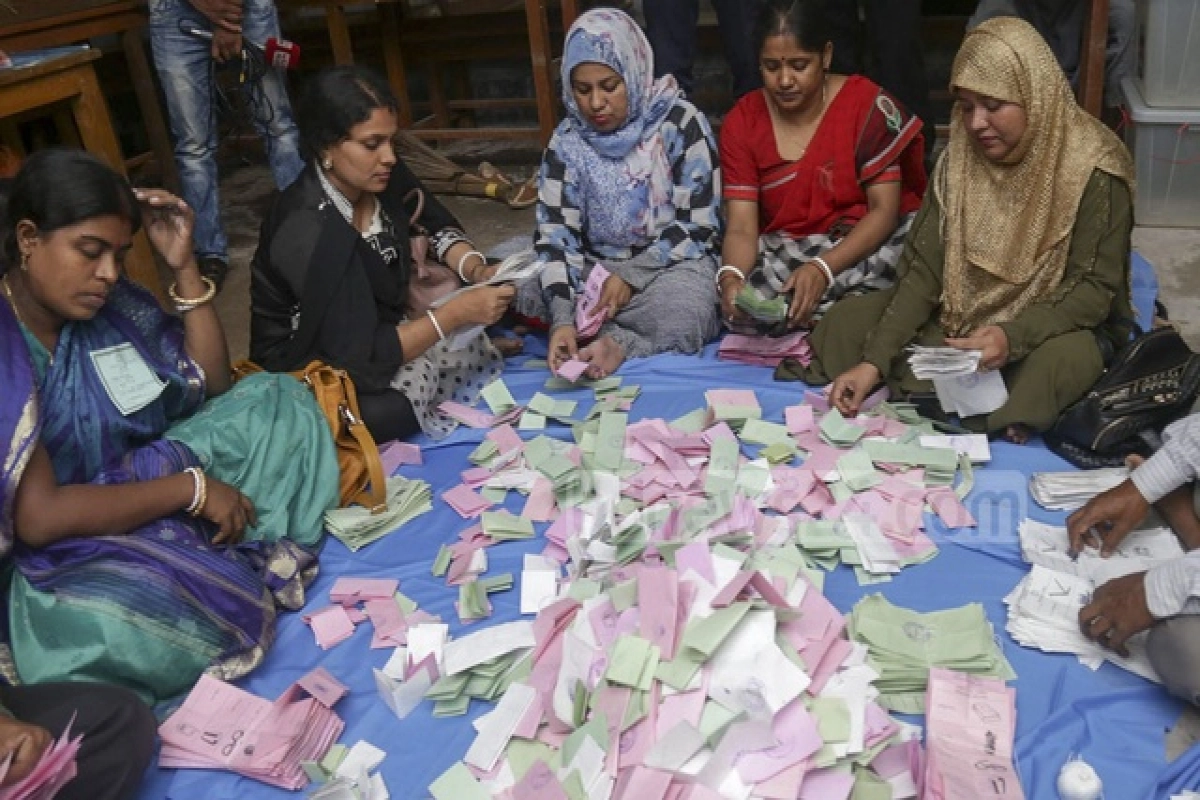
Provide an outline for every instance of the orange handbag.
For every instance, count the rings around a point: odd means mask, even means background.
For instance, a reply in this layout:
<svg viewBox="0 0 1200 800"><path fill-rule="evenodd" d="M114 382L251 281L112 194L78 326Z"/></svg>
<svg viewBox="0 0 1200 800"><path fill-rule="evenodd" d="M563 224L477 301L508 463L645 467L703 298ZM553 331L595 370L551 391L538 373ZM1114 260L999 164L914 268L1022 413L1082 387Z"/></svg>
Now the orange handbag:
<svg viewBox="0 0 1200 800"><path fill-rule="evenodd" d="M386 482L377 445L362 420L354 384L350 377L344 370L333 367L319 360L314 360L303 369L287 373L309 387L329 426L335 445L339 468L339 495L341 508L357 503L377 514L386 508L387 498ZM238 380L263 370L251 361L243 360L233 366L234 379Z"/></svg>

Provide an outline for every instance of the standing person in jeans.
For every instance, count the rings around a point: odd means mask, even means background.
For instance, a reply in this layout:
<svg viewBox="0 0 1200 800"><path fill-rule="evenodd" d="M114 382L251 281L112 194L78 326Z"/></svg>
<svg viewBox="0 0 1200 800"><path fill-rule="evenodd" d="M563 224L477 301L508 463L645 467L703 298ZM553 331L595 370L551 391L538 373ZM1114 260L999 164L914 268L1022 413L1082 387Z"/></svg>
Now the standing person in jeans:
<svg viewBox="0 0 1200 800"><path fill-rule="evenodd" d="M243 47L264 47L269 38L280 38L280 29L274 0L148 0L153 55L166 98L181 183L181 196L195 214L195 250L201 273L220 286L229 268L227 241L220 219L217 160L218 140L214 72L219 65L242 60ZM282 190L291 184L304 168L283 70L265 65L257 81L251 72L241 90L249 93L254 123L265 142L269 164L277 187Z"/></svg>
<svg viewBox="0 0 1200 800"><path fill-rule="evenodd" d="M687 95L691 95L694 87L693 65L696 53L696 30L699 14L699 0L644 0L646 32L654 54L655 78L671 73ZM751 30L761 0L711 0L716 12L727 59L733 75L733 91L735 99L761 87L757 55L751 41Z"/></svg>
<svg viewBox="0 0 1200 800"><path fill-rule="evenodd" d="M826 16L834 44L831 69L835 74L868 76L894 96L923 122L925 154L928 162L936 141L936 131L920 34L922 21L920 0L861 0L864 17L860 18L860 0L827 0ZM932 171L932 162L927 164L927 171Z"/></svg>

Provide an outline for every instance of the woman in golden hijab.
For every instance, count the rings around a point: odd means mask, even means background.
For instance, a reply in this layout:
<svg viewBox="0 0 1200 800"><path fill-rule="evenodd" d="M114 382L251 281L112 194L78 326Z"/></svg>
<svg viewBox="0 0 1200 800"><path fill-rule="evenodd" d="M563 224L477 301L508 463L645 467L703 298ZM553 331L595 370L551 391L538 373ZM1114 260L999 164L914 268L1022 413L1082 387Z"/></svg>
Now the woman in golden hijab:
<svg viewBox="0 0 1200 800"><path fill-rule="evenodd" d="M931 385L912 376L905 351L912 344L982 350L981 370L1001 370L1010 395L1007 402L989 415L965 419L966 425L1023 442L1031 432L1048 429L1062 410L1085 393L1103 372L1105 354L1128 337L1130 326L1129 268L1132 222L1133 167L1127 149L1109 130L1079 107L1049 47L1029 24L1012 16L988 21L967 35L952 68L951 89L956 99L949 144L906 243L897 284L890 290L847 300L834 309L812 333L816 360L803 377L817 383L834 379L830 399L846 416L856 414L863 399L882 381L901 394L930 392Z"/></svg>

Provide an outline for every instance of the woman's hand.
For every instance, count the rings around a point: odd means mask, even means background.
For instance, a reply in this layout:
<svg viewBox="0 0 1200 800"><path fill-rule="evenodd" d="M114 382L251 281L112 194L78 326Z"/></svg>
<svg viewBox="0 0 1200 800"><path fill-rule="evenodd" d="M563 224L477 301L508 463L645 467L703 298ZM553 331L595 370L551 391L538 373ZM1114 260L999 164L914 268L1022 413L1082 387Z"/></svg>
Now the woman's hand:
<svg viewBox="0 0 1200 800"><path fill-rule="evenodd" d="M454 329L475 325L493 325L501 319L515 297L516 289L511 284L498 286L479 286L463 292L457 296L446 305L445 309L450 315Z"/></svg>
<svg viewBox="0 0 1200 800"><path fill-rule="evenodd" d="M609 309L608 318L611 319L632 300L633 290L630 285L615 275L610 275L603 285L597 307Z"/></svg>
<svg viewBox="0 0 1200 800"><path fill-rule="evenodd" d="M881 380L881 375L877 367L868 362L863 362L839 375L833 383L828 398L845 417L856 416L864 400Z"/></svg>
<svg viewBox="0 0 1200 800"><path fill-rule="evenodd" d="M996 370L1008 365L1009 347L1007 336L1001 326L992 325L977 329L968 336L963 338L948 338L946 342L948 346L963 350L980 350L982 354L979 367L984 370Z"/></svg>
<svg viewBox="0 0 1200 800"><path fill-rule="evenodd" d="M548 363L551 371L556 372L566 361L576 358L578 354L577 335L575 327L570 325L563 325L553 329L549 342Z"/></svg>
<svg viewBox="0 0 1200 800"><path fill-rule="evenodd" d="M788 318L788 327L792 329L808 325L813 314L829 286L827 278L819 267L814 262L807 262L791 272L782 289L783 294L791 292L792 298L790 304Z"/></svg>
<svg viewBox="0 0 1200 800"><path fill-rule="evenodd" d="M181 199L164 190L156 189L135 189L134 193L141 204L145 231L152 245L171 269L177 272L194 263L193 241L194 214L188 205Z"/></svg>
<svg viewBox="0 0 1200 800"><path fill-rule="evenodd" d="M0 715L0 761L12 757L9 768L2 785L10 786L26 778L35 767L52 740L51 734L45 728Z"/></svg>
<svg viewBox="0 0 1200 800"><path fill-rule="evenodd" d="M746 315L736 305L737 296L745 285L745 279L728 270L720 276L719 290L722 319L731 326L737 323L746 321Z"/></svg>
<svg viewBox="0 0 1200 800"><path fill-rule="evenodd" d="M213 545L235 544L241 541L247 525L257 525L256 511L251 500L235 488L208 476L206 485L207 496L199 515L219 526L219 531L212 541Z"/></svg>

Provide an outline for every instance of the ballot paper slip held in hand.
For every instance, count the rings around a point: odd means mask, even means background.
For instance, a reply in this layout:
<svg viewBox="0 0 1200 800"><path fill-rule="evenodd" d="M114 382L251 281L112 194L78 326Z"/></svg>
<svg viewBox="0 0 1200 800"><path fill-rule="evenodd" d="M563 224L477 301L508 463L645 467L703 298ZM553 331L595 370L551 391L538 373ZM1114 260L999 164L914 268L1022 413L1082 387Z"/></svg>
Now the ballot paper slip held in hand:
<svg viewBox="0 0 1200 800"><path fill-rule="evenodd" d="M435 310L442 307L456 297L464 293L477 290L481 287L508 284L519 285L538 276L546 264L531 250L526 250L511 255L500 263L494 276L486 281L463 287L435 301L430 307ZM453 352L461 351L477 339L487 326L477 325L451 334L446 340L446 348Z"/></svg>
<svg viewBox="0 0 1200 800"><path fill-rule="evenodd" d="M996 370L979 371L982 351L942 347L912 346L910 350L909 363L916 378L933 382L940 403L944 411L966 417L991 413L1004 405L1009 398L1002 374Z"/></svg>
<svg viewBox="0 0 1200 800"><path fill-rule="evenodd" d="M61 735L46 748L30 772L19 781L0 788L0 800L50 800L69 782L77 775L77 755L83 740L83 734L71 736L75 720L73 715ZM10 751L0 762L0 784L4 783L12 764L14 752Z"/></svg>

